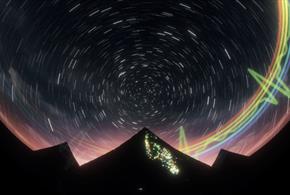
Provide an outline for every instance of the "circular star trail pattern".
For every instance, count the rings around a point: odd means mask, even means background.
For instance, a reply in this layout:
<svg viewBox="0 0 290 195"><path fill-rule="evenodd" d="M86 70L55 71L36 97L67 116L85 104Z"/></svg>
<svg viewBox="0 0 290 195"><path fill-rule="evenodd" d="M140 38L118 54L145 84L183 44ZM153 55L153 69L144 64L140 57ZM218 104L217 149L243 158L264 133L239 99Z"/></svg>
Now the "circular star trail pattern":
<svg viewBox="0 0 290 195"><path fill-rule="evenodd" d="M248 72L249 67L262 75L267 74L277 48L277 39L279 32L279 17L277 1L268 0L216 0L212 1L196 0L143 0L137 1L129 0L107 1L92 0L84 1L76 0L64 1L2 0L0 4L0 90L1 97L0 108L0 118L18 138L34 150L44 148L64 142L68 142L79 163L82 164L110 151L131 137L145 126L174 146L178 148L179 128L184 126L188 143L195 143L199 140L210 135L217 129L225 124L244 108L259 88L259 85ZM210 165L221 147L243 154L248 154L265 144L264 137L277 131L289 118L289 98L279 95L279 105L275 106L269 105L267 109L243 135L228 140L221 146L199 158ZM284 82L289 84L288 77L283 76Z"/></svg>

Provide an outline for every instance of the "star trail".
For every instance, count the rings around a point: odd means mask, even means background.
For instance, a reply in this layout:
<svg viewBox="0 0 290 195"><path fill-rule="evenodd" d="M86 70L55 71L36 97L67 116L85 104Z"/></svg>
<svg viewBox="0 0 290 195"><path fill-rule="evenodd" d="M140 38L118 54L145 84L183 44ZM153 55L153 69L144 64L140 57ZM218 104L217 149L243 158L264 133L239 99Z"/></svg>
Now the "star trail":
<svg viewBox="0 0 290 195"><path fill-rule="evenodd" d="M289 37L288 12L288 0L275 1L271 0L215 0L211 1L199 0L108 0L104 1L94 0L69 0L36 1L30 0L1 0L0 8L0 118L14 134L33 150L49 147L67 141L78 162L82 164L92 160L112 150L131 137L145 126L170 144L184 152L211 165L220 148L224 148L241 154L250 155L270 140L289 119L289 98L271 88L271 83L278 79L278 84L289 85L289 63L288 41ZM272 93L280 104L274 105L259 101ZM263 76L268 82L265 86L258 83L249 70ZM179 148L180 129L182 129L183 144L186 148ZM261 87L270 91L264 93Z"/></svg>

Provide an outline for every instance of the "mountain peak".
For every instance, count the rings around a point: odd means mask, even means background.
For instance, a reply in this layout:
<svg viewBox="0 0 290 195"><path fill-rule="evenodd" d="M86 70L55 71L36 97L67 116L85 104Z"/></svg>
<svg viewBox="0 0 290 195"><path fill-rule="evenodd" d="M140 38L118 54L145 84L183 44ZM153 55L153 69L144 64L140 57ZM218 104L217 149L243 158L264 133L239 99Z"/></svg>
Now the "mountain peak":
<svg viewBox="0 0 290 195"><path fill-rule="evenodd" d="M204 174L200 170L208 171L209 168L210 167L180 152L167 143L147 128L144 128L135 135L130 139L112 151L102 156L97 159L82 166L82 170L90 170L89 173L95 172L96 174L108 170L112 171L114 167L118 164L119 170L128 170L132 171L134 169L137 173L146 168L146 172L141 172L145 175L151 174L152 177L155 177L157 173L167 175L182 175L184 176L191 172L194 172ZM93 169L95 171L90 171Z"/></svg>
<svg viewBox="0 0 290 195"><path fill-rule="evenodd" d="M212 167L216 168L220 168L228 166L238 166L247 164L248 161L249 163L249 158L246 156L242 155L232 152L222 149L219 153L215 161L212 166Z"/></svg>
<svg viewBox="0 0 290 195"><path fill-rule="evenodd" d="M148 135L156 136L153 132L148 129L148 128L145 127L137 133L134 137L137 136L137 137L141 137L145 138L145 135L150 134Z"/></svg>

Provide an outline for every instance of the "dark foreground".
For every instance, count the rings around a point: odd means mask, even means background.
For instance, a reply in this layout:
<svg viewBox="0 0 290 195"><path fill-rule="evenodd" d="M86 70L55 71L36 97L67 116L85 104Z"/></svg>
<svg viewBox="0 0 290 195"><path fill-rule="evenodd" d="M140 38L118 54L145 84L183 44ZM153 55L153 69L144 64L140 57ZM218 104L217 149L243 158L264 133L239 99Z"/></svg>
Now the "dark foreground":
<svg viewBox="0 0 290 195"><path fill-rule="evenodd" d="M282 194L289 194L290 180L289 175L290 171L290 161L288 156L290 152L290 123L268 144L257 153L249 158L223 151L222 151L213 167L209 167L177 151L158 138L155 141L160 145L168 149L174 157L180 172L176 175L172 174L166 167L162 167L160 161L156 160L150 160L145 151L144 141L146 134L155 137L149 130L143 130L131 139L115 150L81 167L78 166L66 144L61 145L40 151L33 152L25 146L19 141L1 124L0 133L0 149L2 156L0 164L1 170L0 194L12 194L16 193L20 194L105 194L105 192L146 194L167 193L167 192L181 194L185 193L194 194L216 195L231 194Z"/></svg>

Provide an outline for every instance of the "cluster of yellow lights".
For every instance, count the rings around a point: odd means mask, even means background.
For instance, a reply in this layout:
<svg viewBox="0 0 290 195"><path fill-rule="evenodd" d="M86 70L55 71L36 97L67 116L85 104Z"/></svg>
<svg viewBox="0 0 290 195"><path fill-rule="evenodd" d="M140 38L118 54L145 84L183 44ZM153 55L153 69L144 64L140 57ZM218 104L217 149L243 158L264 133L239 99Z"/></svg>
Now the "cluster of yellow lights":
<svg viewBox="0 0 290 195"><path fill-rule="evenodd" d="M157 139L157 137L147 134L145 136L145 147L147 156L152 160L158 160L161 162L162 166L168 169L172 174L176 175L179 173L179 169L177 166L172 154L171 153L168 149L153 141Z"/></svg>

